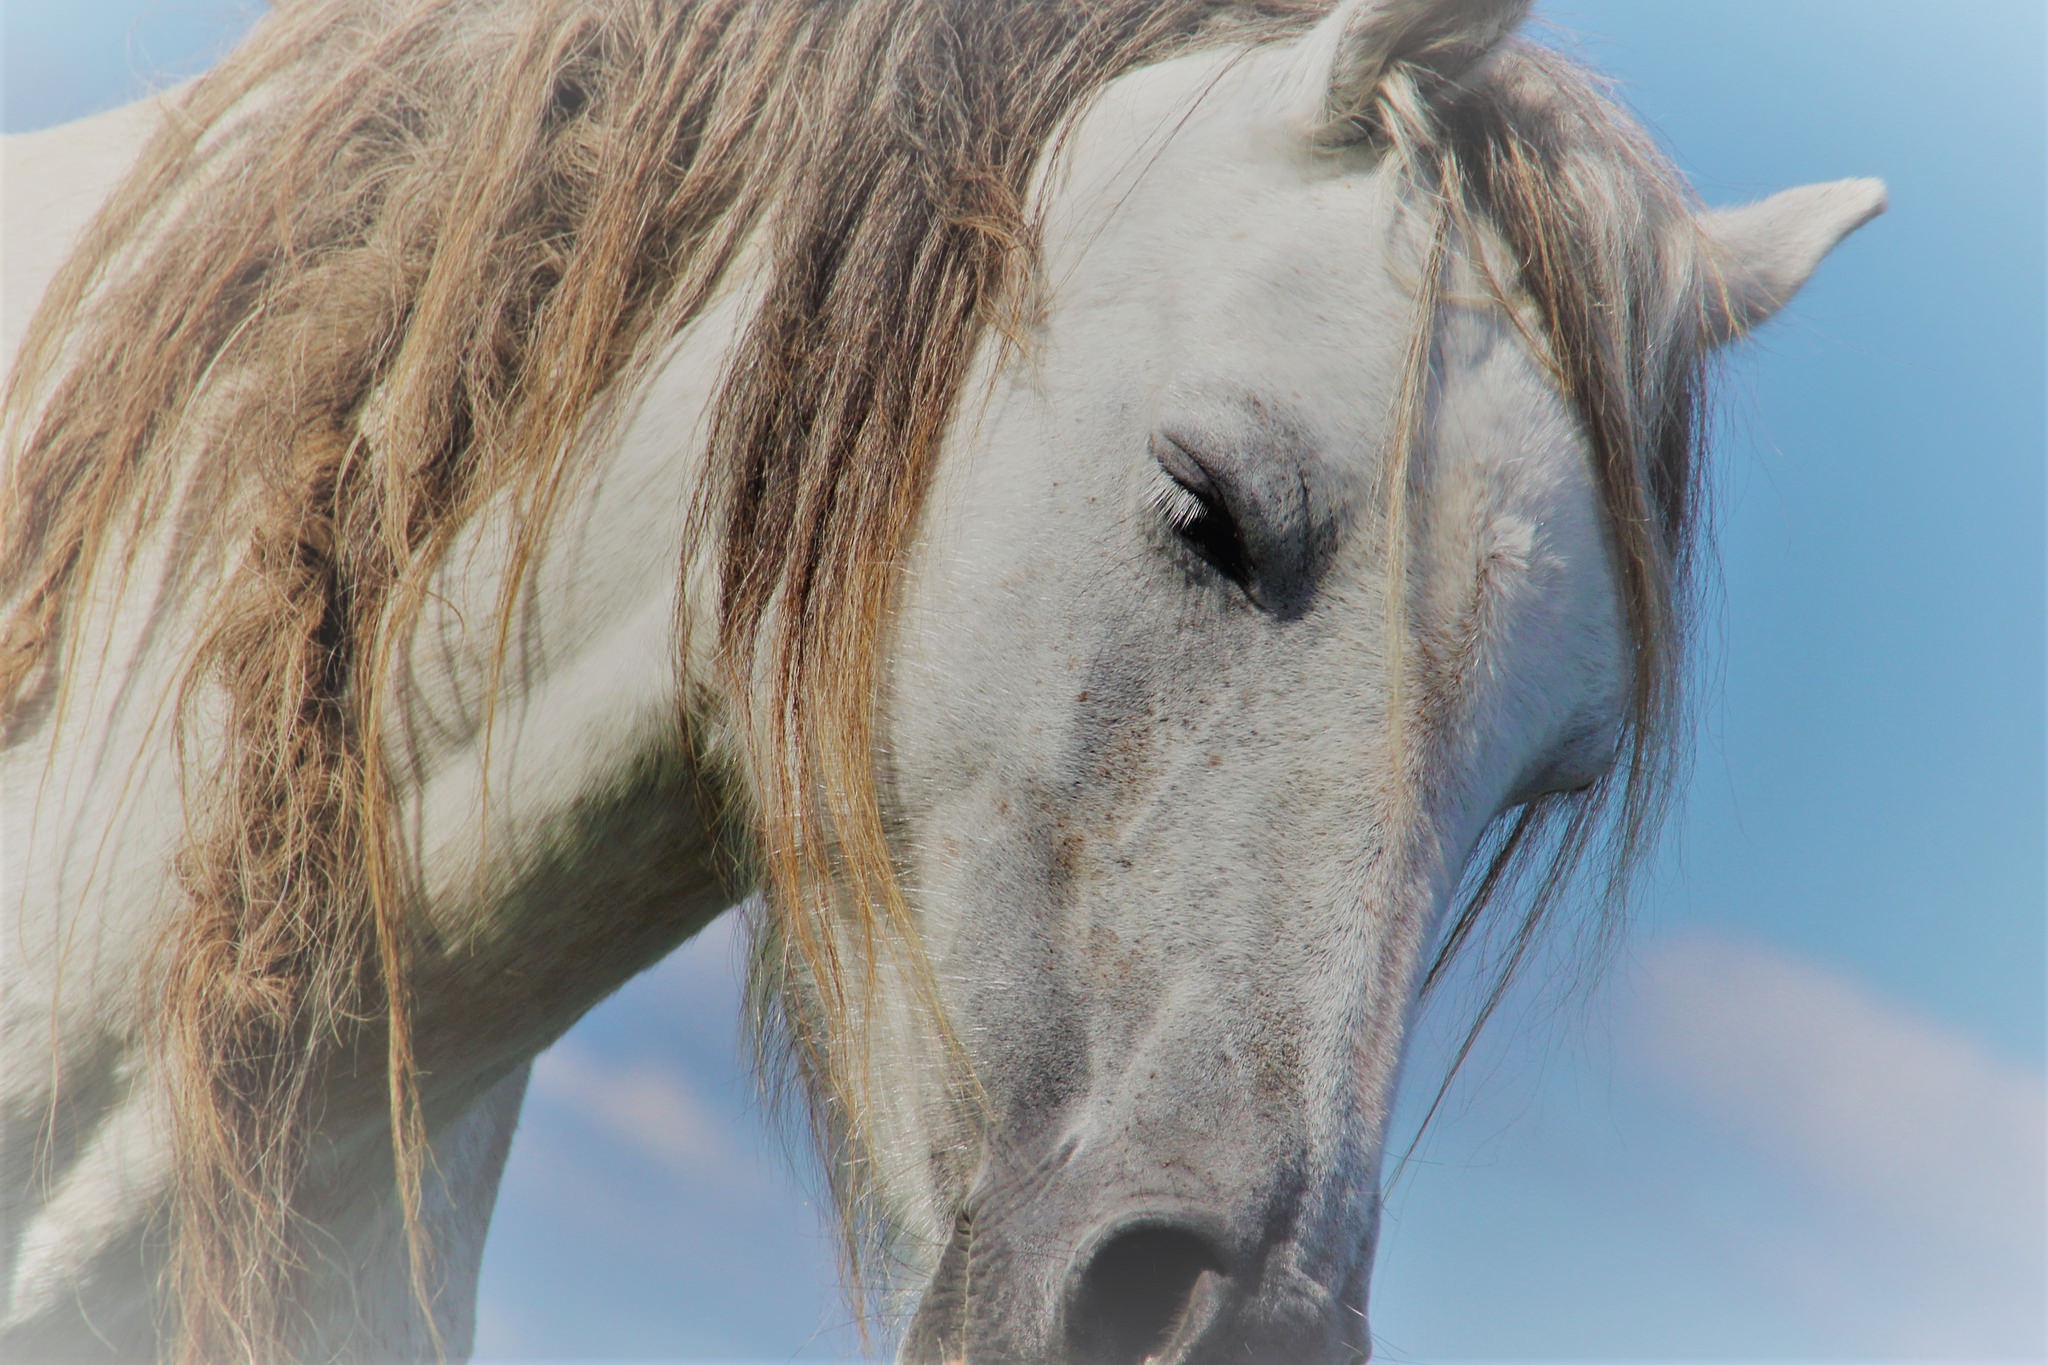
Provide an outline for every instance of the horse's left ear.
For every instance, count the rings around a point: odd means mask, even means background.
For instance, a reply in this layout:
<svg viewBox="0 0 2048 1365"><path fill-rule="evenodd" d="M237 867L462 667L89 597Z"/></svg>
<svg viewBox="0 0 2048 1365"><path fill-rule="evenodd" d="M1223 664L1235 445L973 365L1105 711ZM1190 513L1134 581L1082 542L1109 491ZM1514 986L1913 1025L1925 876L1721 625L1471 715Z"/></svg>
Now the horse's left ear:
<svg viewBox="0 0 2048 1365"><path fill-rule="evenodd" d="M1302 41L1296 79L1288 97L1292 115L1317 141L1329 145L1371 140L1383 133L1381 98L1391 75L1399 68L1414 79L1414 90L1425 104L1447 91L1491 54L1528 15L1532 0L1343 0Z"/></svg>
<svg viewBox="0 0 2048 1365"><path fill-rule="evenodd" d="M1884 211L1887 201L1885 185L1876 179L1855 179L1793 188L1747 206L1704 213L1697 223L1706 244L1705 301L1706 322L1711 339L1717 344L1737 339L1778 312L1804 284L1822 259L1845 237Z"/></svg>

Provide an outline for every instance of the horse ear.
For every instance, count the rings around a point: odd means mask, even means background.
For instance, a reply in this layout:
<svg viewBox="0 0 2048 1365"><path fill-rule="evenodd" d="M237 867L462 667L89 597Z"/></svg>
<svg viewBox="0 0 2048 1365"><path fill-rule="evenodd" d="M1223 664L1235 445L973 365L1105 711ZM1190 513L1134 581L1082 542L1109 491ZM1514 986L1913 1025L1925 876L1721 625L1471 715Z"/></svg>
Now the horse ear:
<svg viewBox="0 0 2048 1365"><path fill-rule="evenodd" d="M1789 189L1751 205L1705 213L1697 221L1707 249L1705 320L1715 345L1736 339L1774 315L1802 287L1822 259L1845 237L1884 211L1888 200L1883 182L1873 179L1853 179Z"/></svg>
<svg viewBox="0 0 2048 1365"><path fill-rule="evenodd" d="M1297 116L1319 142L1336 145L1381 137L1379 98L1389 76L1399 67L1411 73L1425 102L1439 96L1483 61L1526 18L1532 0L1343 0L1303 40L1298 80L1291 98Z"/></svg>

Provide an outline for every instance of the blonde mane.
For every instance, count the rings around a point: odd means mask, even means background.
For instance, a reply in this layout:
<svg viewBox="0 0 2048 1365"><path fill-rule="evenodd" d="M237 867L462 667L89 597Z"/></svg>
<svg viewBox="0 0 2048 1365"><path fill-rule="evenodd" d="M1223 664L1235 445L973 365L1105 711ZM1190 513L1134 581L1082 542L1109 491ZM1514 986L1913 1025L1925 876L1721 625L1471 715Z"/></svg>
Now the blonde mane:
<svg viewBox="0 0 2048 1365"><path fill-rule="evenodd" d="M416 1211L424 1141L407 1020L408 893L391 827L383 729L400 651L455 533L495 499L517 509L517 567L500 592L499 634L569 482L577 435L598 397L697 315L750 239L764 244L768 275L712 414L709 486L692 524L718 546L717 642L742 736L753 850L773 907L767 960L822 1139L857 1157L858 1081L843 1027L862 984L838 945L890 936L903 913L872 784L871 713L896 574L969 358L1031 261L1027 185L1075 108L1117 75L1200 43L1264 40L1301 30L1322 6L1296 0L288 0L179 106L43 300L5 398L10 470L0 521L0 727L18 733L61 692L74 606L153 528L178 517L186 582L219 575L184 673L184 704L212 707L221 748L191 780L191 838L177 865L185 903L163 961L160 1042L178 1082L171 1294L185 1360L277 1360L293 1354L292 1284L307 1252L296 1211L319 1084L354 1057L382 1055L399 1191ZM1696 505L1704 354L1686 205L1664 163L1618 110L1561 58L1517 48L1439 120L1385 118L1417 186L1498 231L1592 443L1637 652L1633 725L1614 789L1537 806L1511 827L1445 947L1449 955L1546 826L1562 828L1546 889L1560 883L1611 807L1622 869L1651 830L1677 754L1676 700ZM1524 923L1531 934L1554 896L1543 889Z"/></svg>

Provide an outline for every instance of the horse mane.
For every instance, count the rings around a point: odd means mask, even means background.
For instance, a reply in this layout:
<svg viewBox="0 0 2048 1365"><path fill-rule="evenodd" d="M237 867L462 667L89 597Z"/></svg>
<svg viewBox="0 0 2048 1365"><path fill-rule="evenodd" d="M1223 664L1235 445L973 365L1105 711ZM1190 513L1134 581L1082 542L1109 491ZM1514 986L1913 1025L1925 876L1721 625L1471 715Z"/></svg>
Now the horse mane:
<svg viewBox="0 0 2048 1365"><path fill-rule="evenodd" d="M897 939L907 927L873 789L871 710L897 570L970 357L1032 261L1028 185L1074 110L1116 75L1201 43L1262 40L1301 30L1322 6L1310 0L291 0L186 95L52 285L22 347L1 415L12 452L0 516L0 727L25 728L72 672L78 605L172 523L186 584L212 573L180 703L209 739L176 872L185 900L163 954L159 1041L174 1078L177 1167L168 1301L186 1361L293 1356L292 1286L314 1250L297 1215L320 1079L378 1052L425 1320L428 1252L415 1232L425 1138L407 1023L408 893L394 841L384 731L399 653L456 533L489 503L510 503L517 540L496 623L502 649L521 582L571 481L593 406L704 308L748 242L761 244L767 275L711 414L708 483L692 524L720 547L714 626L742 744L754 853L769 894L769 968L822 1140L841 1144L834 1180L857 1180L862 1077L847 1030L866 987L843 948ZM1545 827L1563 829L1545 886L1559 883L1613 805L1622 867L1651 830L1677 754L1675 703L1698 482L1703 346L1691 260L1665 230L1686 210L1666 165L1627 119L1564 59L1518 47L1441 116L1386 120L1418 186L1499 230L1592 443L1637 651L1633 724L1613 789L1539 804L1508 831L1444 948L1452 953Z"/></svg>
<svg viewBox="0 0 2048 1365"><path fill-rule="evenodd" d="M1425 997L1445 983L1451 966L1484 942L1493 970L1416 1134L1419 1143L1487 1022L1501 1005L1553 914L1590 875L1596 911L1582 927L1579 945L1589 980L1618 941L1629 892L1664 823L1689 760L1685 675L1698 606L1716 361L1705 301L1721 284L1699 234L1698 205L1683 179L1641 126L1590 71L1555 51L1517 40L1490 62L1482 80L1435 118L1423 115L1407 80L1392 80L1380 106L1392 148L1442 208L1439 230L1478 244L1490 229L1505 240L1513 279L1501 279L1482 247L1474 261L1511 318L1519 296L1533 306L1542 335L1528 338L1573 406L1588 444L1632 654L1629 696L1612 770L1587 788L1545 795L1503 815L1482 841L1418 990ZM1432 274L1422 289L1422 312L1433 313L1443 280ZM1510 898L1521 901L1520 914L1490 923L1487 910ZM1422 659L1423 673L1455 673L1455 661ZM1412 431L1398 457L1405 467L1421 446Z"/></svg>

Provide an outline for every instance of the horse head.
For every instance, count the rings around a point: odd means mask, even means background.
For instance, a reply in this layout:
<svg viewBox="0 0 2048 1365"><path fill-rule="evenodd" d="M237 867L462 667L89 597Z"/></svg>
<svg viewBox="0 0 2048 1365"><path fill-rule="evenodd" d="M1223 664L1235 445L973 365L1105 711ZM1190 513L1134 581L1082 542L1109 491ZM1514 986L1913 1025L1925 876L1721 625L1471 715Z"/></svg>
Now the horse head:
<svg viewBox="0 0 2048 1365"><path fill-rule="evenodd" d="M917 956L861 1012L868 1083L856 1102L868 1196L917 1302L907 1360L1330 1360L1363 1358L1382 1138L1427 946L1455 920L1460 882L1523 857L1550 827L1555 859L1641 837L1668 766L1704 364L1712 349L1775 311L1834 243L1882 206L1872 182L1813 188L1723 216L1697 212L1625 119L1565 64L1510 38L1525 4L1357 0L1293 43L1186 56L1121 77L1082 113L1038 181L1039 257L1011 327L997 329L964 391L906 568L877 725L881 799ZM792 1013L821 1013L797 972Z"/></svg>

